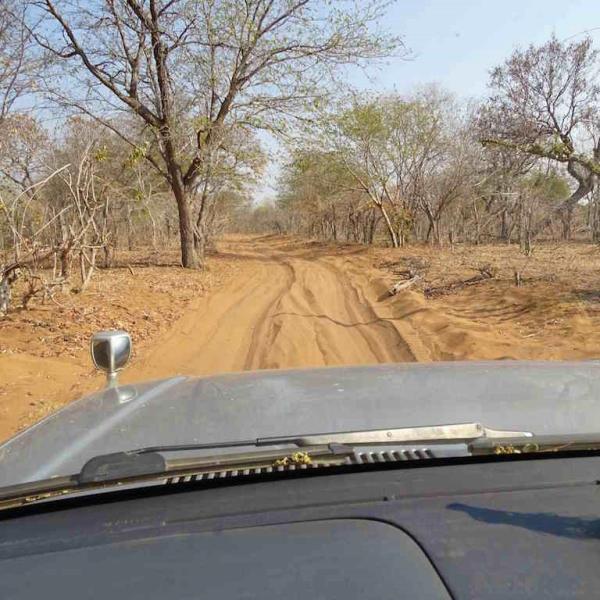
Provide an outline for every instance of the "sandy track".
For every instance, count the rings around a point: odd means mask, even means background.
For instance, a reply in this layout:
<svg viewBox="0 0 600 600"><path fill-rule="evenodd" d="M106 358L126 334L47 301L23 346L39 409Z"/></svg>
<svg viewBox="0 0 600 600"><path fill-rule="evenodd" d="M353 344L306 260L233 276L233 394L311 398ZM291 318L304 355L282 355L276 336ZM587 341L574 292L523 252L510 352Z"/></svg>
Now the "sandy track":
<svg viewBox="0 0 600 600"><path fill-rule="evenodd" d="M281 250L267 242L246 240L222 245L223 256L245 262L239 277L193 306L156 348L145 354L127 374L128 381L161 377L175 373L202 375L231 371L271 368L285 368L350 364L366 364L415 360L415 356L394 323L379 316L360 289L341 267L344 258L321 257L317 254L301 256Z"/></svg>
<svg viewBox="0 0 600 600"><path fill-rule="evenodd" d="M411 361L525 359L575 359L598 358L600 345L600 310L591 302L572 301L573 292L563 287L561 299L556 297L556 284L542 282L515 289L509 277L435 300L427 300L418 288L390 297L385 292L399 277L380 268L387 261L405 267L401 252L346 244L327 244L281 236L246 237L232 236L219 242L219 252L210 259L209 271L196 281L193 274L181 272L190 292L184 304L177 302L182 293L171 293L176 268L169 267L168 276L142 270L122 280L118 295L119 309L133 325L135 353L132 363L121 376L123 383L157 379L180 374L201 376L245 370L367 364ZM29 342L43 350L46 345L35 326L36 319L49 318L42 310L11 322L22 343L0 356L0 409L0 439L78 397L102 387L102 375L93 372L85 345L92 329L87 328L77 353L46 358L29 351ZM473 270L459 271L454 253L444 263L455 270L447 278L466 277ZM153 335L135 335L138 321L151 325ZM590 297L595 296L597 266L590 266ZM219 282L205 291L202 282L213 277ZM104 326L106 314L94 320L94 329ZM419 249L410 249L405 258L412 260ZM61 329L56 325L41 336L52 335ZM117 319L111 326L128 327ZM81 323L74 331L83 331ZM157 316L164 314L164 324Z"/></svg>

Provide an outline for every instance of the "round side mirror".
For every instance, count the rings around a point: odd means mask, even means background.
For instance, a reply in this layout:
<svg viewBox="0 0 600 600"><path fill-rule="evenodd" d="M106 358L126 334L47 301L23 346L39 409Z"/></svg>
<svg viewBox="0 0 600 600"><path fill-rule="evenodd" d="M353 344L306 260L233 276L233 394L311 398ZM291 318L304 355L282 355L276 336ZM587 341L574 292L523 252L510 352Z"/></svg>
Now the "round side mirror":
<svg viewBox="0 0 600 600"><path fill-rule="evenodd" d="M130 335L126 331L115 330L111 331L103 331L95 333L91 339L91 352L92 360L96 368L97 368L107 373L107 386L113 386L117 385L117 373L126 366L131 356L132 344Z"/></svg>

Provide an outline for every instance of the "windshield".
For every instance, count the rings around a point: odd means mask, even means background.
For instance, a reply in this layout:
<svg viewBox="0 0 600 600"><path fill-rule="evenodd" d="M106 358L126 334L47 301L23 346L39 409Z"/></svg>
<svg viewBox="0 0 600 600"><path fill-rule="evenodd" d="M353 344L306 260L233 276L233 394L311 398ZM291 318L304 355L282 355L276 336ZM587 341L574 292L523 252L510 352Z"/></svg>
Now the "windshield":
<svg viewBox="0 0 600 600"><path fill-rule="evenodd" d="M213 444L262 438L477 423L489 429L556 436L600 433L599 396L600 323L598 316L600 257L600 9L597 2L583 0L565 11L548 9L548 0L503 3L443 1L235 2L50 0L35 3L7 0L0 5L0 442L0 487L76 473L95 456L154 446Z"/></svg>

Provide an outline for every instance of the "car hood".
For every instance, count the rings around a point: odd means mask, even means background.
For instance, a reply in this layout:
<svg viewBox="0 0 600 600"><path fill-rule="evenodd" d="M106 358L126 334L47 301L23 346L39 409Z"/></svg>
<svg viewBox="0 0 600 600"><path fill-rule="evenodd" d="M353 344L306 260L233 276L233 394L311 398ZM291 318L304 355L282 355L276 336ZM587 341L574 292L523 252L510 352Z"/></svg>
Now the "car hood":
<svg viewBox="0 0 600 600"><path fill-rule="evenodd" d="M88 459L96 455L148 446L187 443L205 443L270 436L467 422L479 422L496 429L529 430L539 434L587 433L600 431L600 364L595 362L521 362L502 361L486 363L456 363L406 364L279 371L261 371L200 378L177 377L165 380L104 390L72 403L0 446L0 486L9 485L77 472Z"/></svg>

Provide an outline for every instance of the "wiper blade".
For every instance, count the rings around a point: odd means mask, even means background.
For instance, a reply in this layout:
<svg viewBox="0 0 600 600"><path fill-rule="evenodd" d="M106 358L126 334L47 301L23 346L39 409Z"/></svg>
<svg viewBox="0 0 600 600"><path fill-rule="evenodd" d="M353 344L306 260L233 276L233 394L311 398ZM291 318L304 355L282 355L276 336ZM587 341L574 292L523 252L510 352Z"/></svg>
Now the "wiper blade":
<svg viewBox="0 0 600 600"><path fill-rule="evenodd" d="M297 446L314 465L342 463L347 456L352 455L356 446L398 445L411 444L472 444L477 441L500 439L522 440L532 438L533 433L524 431L505 431L490 429L478 423L464 423L432 426L326 433L292 436L270 437L214 443L155 446L97 456L89 460L77 474L7 487L0 490L0 508L38 501L50 497L113 486L117 484L150 481L182 474L213 470L217 467L233 470L238 470L272 465L278 460L286 457L291 450L284 446ZM283 446L283 448L262 451L252 450L242 453L168 459L163 455L174 452L250 447L259 448L269 446Z"/></svg>
<svg viewBox="0 0 600 600"><path fill-rule="evenodd" d="M466 443L476 439L483 439L500 437L523 438L532 437L534 433L525 431L510 431L496 430L486 427L479 423L464 423L462 424L448 424L433 426L408 427L392 429L365 430L257 438L244 440L199 444L166 445L149 447L129 451L130 454L139 454L159 452L175 452L211 449L223 449L239 447L260 447L280 445L294 445L298 447L333 444L344 444L356 446L365 445L373 445L431 444Z"/></svg>
<svg viewBox="0 0 600 600"><path fill-rule="evenodd" d="M272 468L280 464L287 465L295 461L294 455L299 455L299 460L311 466L342 464L354 451L351 447L333 444L324 446L308 447L290 456L290 449L277 449L211 456L167 459L159 453L147 452L121 452L103 455L90 459L78 474L58 477L0 488L0 510L62 496L105 489L109 490L120 484L137 484L145 482L154 482L176 476L182 476L218 470L236 471L268 467Z"/></svg>
<svg viewBox="0 0 600 600"><path fill-rule="evenodd" d="M287 456L291 450L283 449L207 456L167 459L158 451L148 452L144 451L122 452L99 456L91 459L85 464L77 477L80 484L99 483L151 475L161 475L170 476L186 471L199 472L203 469L212 470L218 469L237 470L271 465L276 461ZM353 448L337 444L328 444L305 447L303 453L311 462L326 458L329 463L332 459L345 457L353 453Z"/></svg>
<svg viewBox="0 0 600 600"><path fill-rule="evenodd" d="M168 472L177 469L198 466L217 466L230 463L232 459L239 462L240 456L224 455L213 457L182 459L174 461L166 461L163 455L170 452L196 451L210 449L224 449L240 447L258 447L291 445L302 448L316 447L317 449L326 448L326 452L339 452L341 447L351 447L369 445L433 444L468 443L478 439L501 438L530 438L533 434L529 432L493 430L478 423L466 423L445 425L327 433L292 436L269 437L214 443L157 446L99 456L91 459L83 467L78 478L81 483L99 482L134 476ZM243 457L249 462L261 457L255 452L250 452Z"/></svg>

